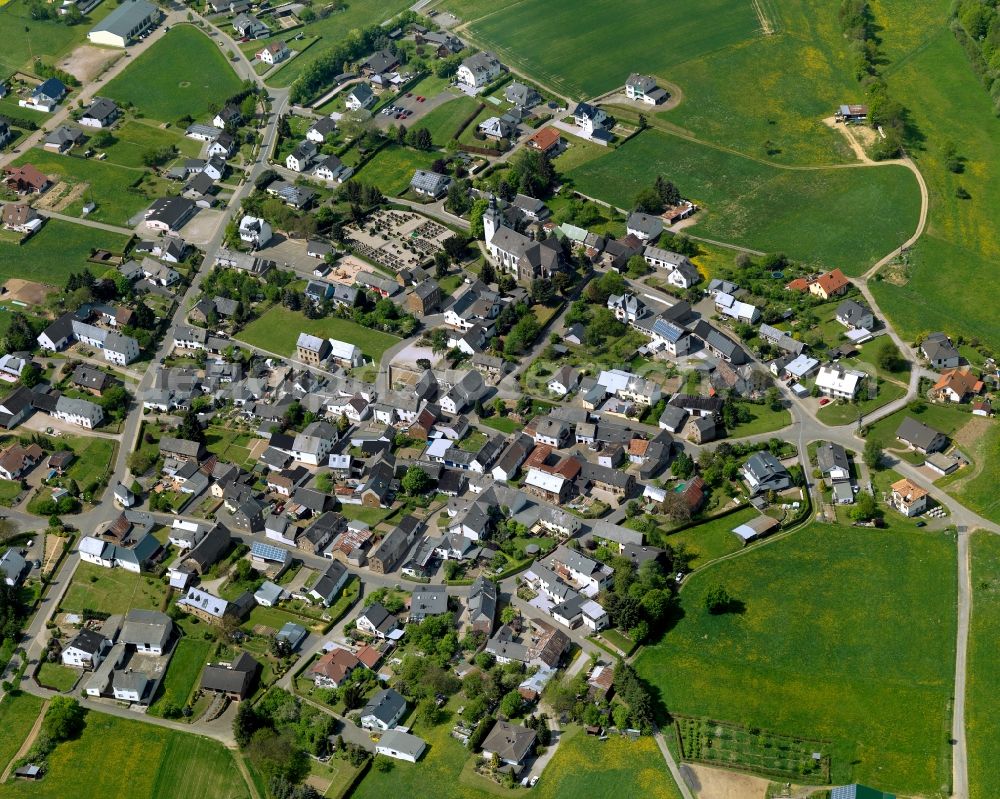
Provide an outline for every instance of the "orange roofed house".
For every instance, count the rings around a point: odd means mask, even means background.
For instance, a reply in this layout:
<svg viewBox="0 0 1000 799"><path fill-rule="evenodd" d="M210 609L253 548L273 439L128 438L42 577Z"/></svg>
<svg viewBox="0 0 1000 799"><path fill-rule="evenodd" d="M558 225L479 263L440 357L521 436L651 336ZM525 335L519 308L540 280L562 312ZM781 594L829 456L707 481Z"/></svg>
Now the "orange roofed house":
<svg viewBox="0 0 1000 799"><path fill-rule="evenodd" d="M924 512L927 508L929 492L908 479L904 478L891 485L891 495L890 504L900 512L909 517L916 516Z"/></svg>
<svg viewBox="0 0 1000 799"><path fill-rule="evenodd" d="M531 149L548 154L553 155L559 152L562 148L563 144L563 140L558 130L551 127L546 127L537 132L527 140L526 146Z"/></svg>
<svg viewBox="0 0 1000 799"><path fill-rule="evenodd" d="M935 399L950 402L961 403L973 396L980 394L985 384L973 373L968 368L960 369L944 369L931 391L931 396Z"/></svg>
<svg viewBox="0 0 1000 799"><path fill-rule="evenodd" d="M32 164L26 164L16 167L7 167L5 170L6 184L8 188L20 194L43 193L51 184L49 178Z"/></svg>
<svg viewBox="0 0 1000 799"><path fill-rule="evenodd" d="M850 281L846 277L839 268L820 275L810 283L809 290L812 294L826 299L846 293L850 285Z"/></svg>

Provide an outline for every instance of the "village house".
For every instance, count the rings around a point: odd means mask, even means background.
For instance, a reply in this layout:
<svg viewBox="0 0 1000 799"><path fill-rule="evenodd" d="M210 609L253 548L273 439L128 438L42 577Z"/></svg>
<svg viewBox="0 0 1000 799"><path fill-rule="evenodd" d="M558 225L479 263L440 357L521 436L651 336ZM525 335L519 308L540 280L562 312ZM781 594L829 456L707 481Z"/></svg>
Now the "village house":
<svg viewBox="0 0 1000 799"><path fill-rule="evenodd" d="M907 517L917 516L927 510L929 498L929 492L917 485L907 478L903 478L891 485L891 494L889 498L890 505Z"/></svg>
<svg viewBox="0 0 1000 799"><path fill-rule="evenodd" d="M899 426L894 437L923 454L929 454L944 449L947 443L945 435L918 421L908 415Z"/></svg>
<svg viewBox="0 0 1000 799"><path fill-rule="evenodd" d="M764 450L752 454L742 468L742 474L751 494L758 494L770 491L779 491L789 488L792 484L791 476L774 455Z"/></svg>
<svg viewBox="0 0 1000 799"><path fill-rule="evenodd" d="M984 383L968 367L959 369L955 368L944 370L930 392L930 396L935 400L957 403L963 403L980 394L984 387Z"/></svg>
<svg viewBox="0 0 1000 799"><path fill-rule="evenodd" d="M920 344L920 353L929 361L929 365L936 369L944 369L957 368L961 361L961 356L948 337L943 333L937 332L929 334Z"/></svg>
<svg viewBox="0 0 1000 799"><path fill-rule="evenodd" d="M838 268L822 274L815 278L808 286L809 291L814 295L826 300L839 295L846 293L850 286L850 282Z"/></svg>
<svg viewBox="0 0 1000 799"><path fill-rule="evenodd" d="M655 79L649 76L632 73L628 78L625 85L626 97L630 100L641 102L650 105L660 105L670 96L665 90L657 86Z"/></svg>
<svg viewBox="0 0 1000 799"><path fill-rule="evenodd" d="M255 54L256 58L263 63L270 65L279 64L290 56L291 52L284 41L278 41L269 43Z"/></svg>
<svg viewBox="0 0 1000 799"><path fill-rule="evenodd" d="M456 76L457 81L473 89L480 89L498 77L502 69L502 65L494 54L486 52L480 52L463 60L458 69Z"/></svg>

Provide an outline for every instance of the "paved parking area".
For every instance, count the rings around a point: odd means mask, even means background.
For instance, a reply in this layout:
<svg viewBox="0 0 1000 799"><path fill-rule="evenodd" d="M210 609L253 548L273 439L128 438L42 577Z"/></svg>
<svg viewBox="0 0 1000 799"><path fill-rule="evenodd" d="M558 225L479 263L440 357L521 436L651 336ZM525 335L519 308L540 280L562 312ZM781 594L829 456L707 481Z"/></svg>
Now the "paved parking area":
<svg viewBox="0 0 1000 799"><path fill-rule="evenodd" d="M396 119L394 114L376 113L373 119L376 127L384 129L392 125L402 124L409 129L413 127L423 117L431 111L444 104L459 97L460 93L454 89L448 88L433 97L426 97L422 103L417 100L420 95L411 92L409 98L405 94L393 101L392 106L398 109L408 110L412 114L404 119Z"/></svg>

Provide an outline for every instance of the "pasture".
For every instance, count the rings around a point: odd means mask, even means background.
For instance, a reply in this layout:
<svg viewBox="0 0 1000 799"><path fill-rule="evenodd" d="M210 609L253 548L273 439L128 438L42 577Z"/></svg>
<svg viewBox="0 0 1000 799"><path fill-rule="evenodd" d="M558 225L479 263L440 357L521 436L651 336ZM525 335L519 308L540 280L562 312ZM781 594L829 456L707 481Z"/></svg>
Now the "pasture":
<svg viewBox="0 0 1000 799"><path fill-rule="evenodd" d="M635 666L651 684L669 712L707 717L794 736L831 740L833 784L858 781L908 795L947 795L951 770L948 736L954 661L956 584L954 535L928 534L900 526L878 531L814 524L779 541L764 544L689 576L681 593L681 611L675 626L655 645L642 651ZM705 594L719 584L745 605L744 612L713 616L705 608Z"/></svg>
<svg viewBox="0 0 1000 799"><path fill-rule="evenodd" d="M163 122L172 122L188 114L199 121L204 121L211 108L220 106L227 97L239 91L241 84L218 44L192 25L180 25L173 28L106 86L103 94L120 102L130 104L147 116Z"/></svg>
<svg viewBox="0 0 1000 799"><path fill-rule="evenodd" d="M88 711L84 731L78 739L60 744L48 758L49 769L44 779L34 783L21 782L0 789L3 796L54 798L80 793L80 786L86 786L85 794L89 796L148 797L152 799L172 799L179 796L202 796L217 799L249 799L248 789L233 761L233 757L220 743L198 736L157 727L149 724Z"/></svg>
<svg viewBox="0 0 1000 799"><path fill-rule="evenodd" d="M871 283L876 299L905 337L915 337L922 332L939 329L979 339L996 350L1000 348L1000 320L993 311L1000 299L1000 288L982 276L989 273L1000 256L1000 122L994 114L989 95L975 76L963 50L947 26L948 0L933 0L915 7L900 0L882 0L874 5L880 21L889 21L881 35L888 64L885 69L891 94L908 109L917 140L910 150L929 187L930 209L927 231L910 254L910 262L901 280ZM951 140L965 163L958 175L946 169L943 148ZM955 192L960 185L972 196L967 200L956 199Z"/></svg>
<svg viewBox="0 0 1000 799"><path fill-rule="evenodd" d="M123 248L127 241L127 236L112 233L59 220L50 219L39 232L20 246L12 243L0 241L0 258L5 276L28 279L62 287L70 273L82 271L92 250L100 247L116 250Z"/></svg>
<svg viewBox="0 0 1000 799"><path fill-rule="evenodd" d="M655 130L648 130L601 156L570 170L567 175L577 191L630 209L638 192L651 185L655 174L664 174L676 183L684 195L705 207L691 233L768 252L783 252L793 258L828 269L836 265L851 276L862 273L914 230L919 211L919 194L914 177L904 167L892 165L871 168L795 170L775 166Z"/></svg>
<svg viewBox="0 0 1000 799"><path fill-rule="evenodd" d="M166 592L166 586L162 580L143 574L132 573L120 568L108 569L91 563L81 562L74 573L70 586L60 605L62 611L80 613L86 608L113 614L125 614L130 608L159 609Z"/></svg>
<svg viewBox="0 0 1000 799"><path fill-rule="evenodd" d="M970 543L972 562L972 610L968 649L966 708L966 722L970 799L991 799L1000 793L1000 741L994 733L997 715L1000 711L1000 696L995 688L1000 678L1000 661L997 657L996 641L1000 632L1000 539L988 533L978 532L972 536Z"/></svg>
<svg viewBox="0 0 1000 799"><path fill-rule="evenodd" d="M682 547L688 553L694 555L689 568L696 569L708 562L741 549L742 545L740 539L733 533L732 529L760 515L756 509L747 508L735 513L715 519L708 520L701 524L675 532L661 534L662 540L676 550Z"/></svg>
<svg viewBox="0 0 1000 799"><path fill-rule="evenodd" d="M303 313L276 306L254 321L239 333L239 338L247 343L265 350L286 356L295 355L297 337L301 331L325 338L332 338L352 343L360 347L366 358L378 361L385 350L400 340L397 336L366 328L347 319L332 317L310 320Z"/></svg>

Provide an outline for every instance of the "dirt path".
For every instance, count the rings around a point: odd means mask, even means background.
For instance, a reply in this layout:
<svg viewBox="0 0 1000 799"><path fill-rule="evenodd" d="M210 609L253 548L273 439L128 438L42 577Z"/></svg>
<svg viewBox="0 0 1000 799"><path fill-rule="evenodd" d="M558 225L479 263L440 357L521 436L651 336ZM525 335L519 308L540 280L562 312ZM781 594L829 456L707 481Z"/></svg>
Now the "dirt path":
<svg viewBox="0 0 1000 799"><path fill-rule="evenodd" d="M875 163L868 155L861 143L856 138L848 125L837 122L835 116L822 119L823 124L841 133L847 141L858 160L863 163L871 165Z"/></svg>
<svg viewBox="0 0 1000 799"><path fill-rule="evenodd" d="M242 754L239 750L235 748L231 750L233 757L250 793L251 799L261 799L260 795L243 758Z"/></svg>
<svg viewBox="0 0 1000 799"><path fill-rule="evenodd" d="M32 746L40 730L50 701L44 700L40 712L28 735L18 751L7 765L0 779L0 783L5 783L9 778L14 765L18 760L25 756Z"/></svg>

